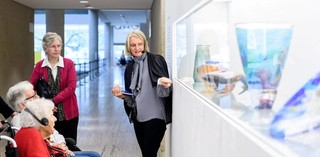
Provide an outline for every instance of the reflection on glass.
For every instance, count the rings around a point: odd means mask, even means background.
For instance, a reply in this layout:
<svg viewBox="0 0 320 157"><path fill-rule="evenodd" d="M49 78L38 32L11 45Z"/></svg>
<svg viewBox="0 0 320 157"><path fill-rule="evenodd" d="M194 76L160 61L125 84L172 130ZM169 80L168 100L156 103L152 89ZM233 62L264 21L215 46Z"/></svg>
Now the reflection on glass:
<svg viewBox="0 0 320 157"><path fill-rule="evenodd" d="M243 86L242 87L242 91L241 91L237 94L241 94L247 90L248 88L247 84L243 75L239 73L230 71L217 71L215 72L210 72L203 75L203 79L208 82L212 84L214 84L215 90L218 93L226 93L231 92L238 81L242 82Z"/></svg>
<svg viewBox="0 0 320 157"><path fill-rule="evenodd" d="M289 47L291 39L292 31L293 27L291 25L279 24L253 23L244 23L240 24L236 24L236 29L238 44L240 52L242 63L246 77L252 99L253 105L260 109L270 109L274 102L277 92L277 88L279 84L281 77L282 70L284 66L286 60Z"/></svg>
<svg viewBox="0 0 320 157"><path fill-rule="evenodd" d="M312 131L312 130L319 129L320 125L320 83L320 73L318 73L317 76L311 79L291 98L275 116L270 126L270 133L273 137L281 139L295 135L297 135Z"/></svg>

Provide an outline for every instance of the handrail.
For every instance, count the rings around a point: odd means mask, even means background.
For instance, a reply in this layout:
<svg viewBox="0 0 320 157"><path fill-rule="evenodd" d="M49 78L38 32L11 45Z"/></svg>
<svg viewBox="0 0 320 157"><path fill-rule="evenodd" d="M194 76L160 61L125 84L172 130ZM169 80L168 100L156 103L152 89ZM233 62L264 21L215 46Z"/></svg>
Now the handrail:
<svg viewBox="0 0 320 157"><path fill-rule="evenodd" d="M103 59L99 59L86 62L80 63L75 63L76 71L78 79L78 80L80 83L81 86L82 84L82 80L86 80L84 79L88 76L90 76L90 80L91 80L101 75L103 67L102 69L102 67L106 66L106 60L105 58Z"/></svg>

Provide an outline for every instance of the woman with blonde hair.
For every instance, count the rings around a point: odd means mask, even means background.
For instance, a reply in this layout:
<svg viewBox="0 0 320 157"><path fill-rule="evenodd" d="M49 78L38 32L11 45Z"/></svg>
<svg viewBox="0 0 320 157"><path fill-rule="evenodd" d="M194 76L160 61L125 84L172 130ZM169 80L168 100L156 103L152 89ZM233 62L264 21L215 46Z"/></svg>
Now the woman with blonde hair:
<svg viewBox="0 0 320 157"><path fill-rule="evenodd" d="M156 157L159 148L166 129L166 124L171 123L172 92L171 81L169 78L169 74L167 64L165 60L162 56L150 53L147 40L143 32L139 30L134 30L128 34L126 42L126 53L134 58L126 67L124 75L125 85L125 90L133 95L123 93L119 85L114 86L112 90L113 95L124 100L124 105L130 120L133 124L135 132L143 157Z"/></svg>

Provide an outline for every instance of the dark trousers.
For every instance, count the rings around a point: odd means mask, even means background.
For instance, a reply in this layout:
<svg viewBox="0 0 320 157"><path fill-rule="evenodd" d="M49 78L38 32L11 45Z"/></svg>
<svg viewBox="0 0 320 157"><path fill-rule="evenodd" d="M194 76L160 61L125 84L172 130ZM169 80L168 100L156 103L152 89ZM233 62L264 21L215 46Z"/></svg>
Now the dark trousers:
<svg viewBox="0 0 320 157"><path fill-rule="evenodd" d="M139 144L142 154L143 157L157 157L157 153L166 130L166 125L164 120L157 119L153 119L145 122L134 122L134 128L137 140Z"/></svg>
<svg viewBox="0 0 320 157"><path fill-rule="evenodd" d="M55 129L62 135L66 138L71 138L75 140L76 143L77 141L77 131L79 119L79 117L75 117L75 118L68 120L60 121L56 121L55 124Z"/></svg>

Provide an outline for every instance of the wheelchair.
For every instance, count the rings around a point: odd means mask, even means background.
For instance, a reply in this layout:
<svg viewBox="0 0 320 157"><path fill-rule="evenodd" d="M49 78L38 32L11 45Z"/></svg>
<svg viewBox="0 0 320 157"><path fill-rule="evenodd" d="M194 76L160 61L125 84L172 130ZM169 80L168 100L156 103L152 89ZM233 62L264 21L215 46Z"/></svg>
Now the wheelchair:
<svg viewBox="0 0 320 157"><path fill-rule="evenodd" d="M3 130L1 131L0 140L6 140L8 141L5 147L5 153L6 157L19 157L18 151L17 149L17 145L14 139L13 138L17 129L18 128L12 127L11 123L6 120L4 120L0 122L5 126Z"/></svg>
<svg viewBox="0 0 320 157"><path fill-rule="evenodd" d="M13 127L11 123L10 122L6 120L2 120L1 123L6 127L1 131L0 131L1 133L0 134L7 133L8 135L6 136L12 139L14 138L16 132L19 131L19 128ZM65 138L66 144L69 149L69 150L74 151L80 151L82 150L78 147L77 146L75 140L71 138ZM9 142L8 145L6 147L6 152L8 152L8 153L12 151L10 148L13 146L9 147ZM8 156L7 154L7 157L17 157L15 156Z"/></svg>

